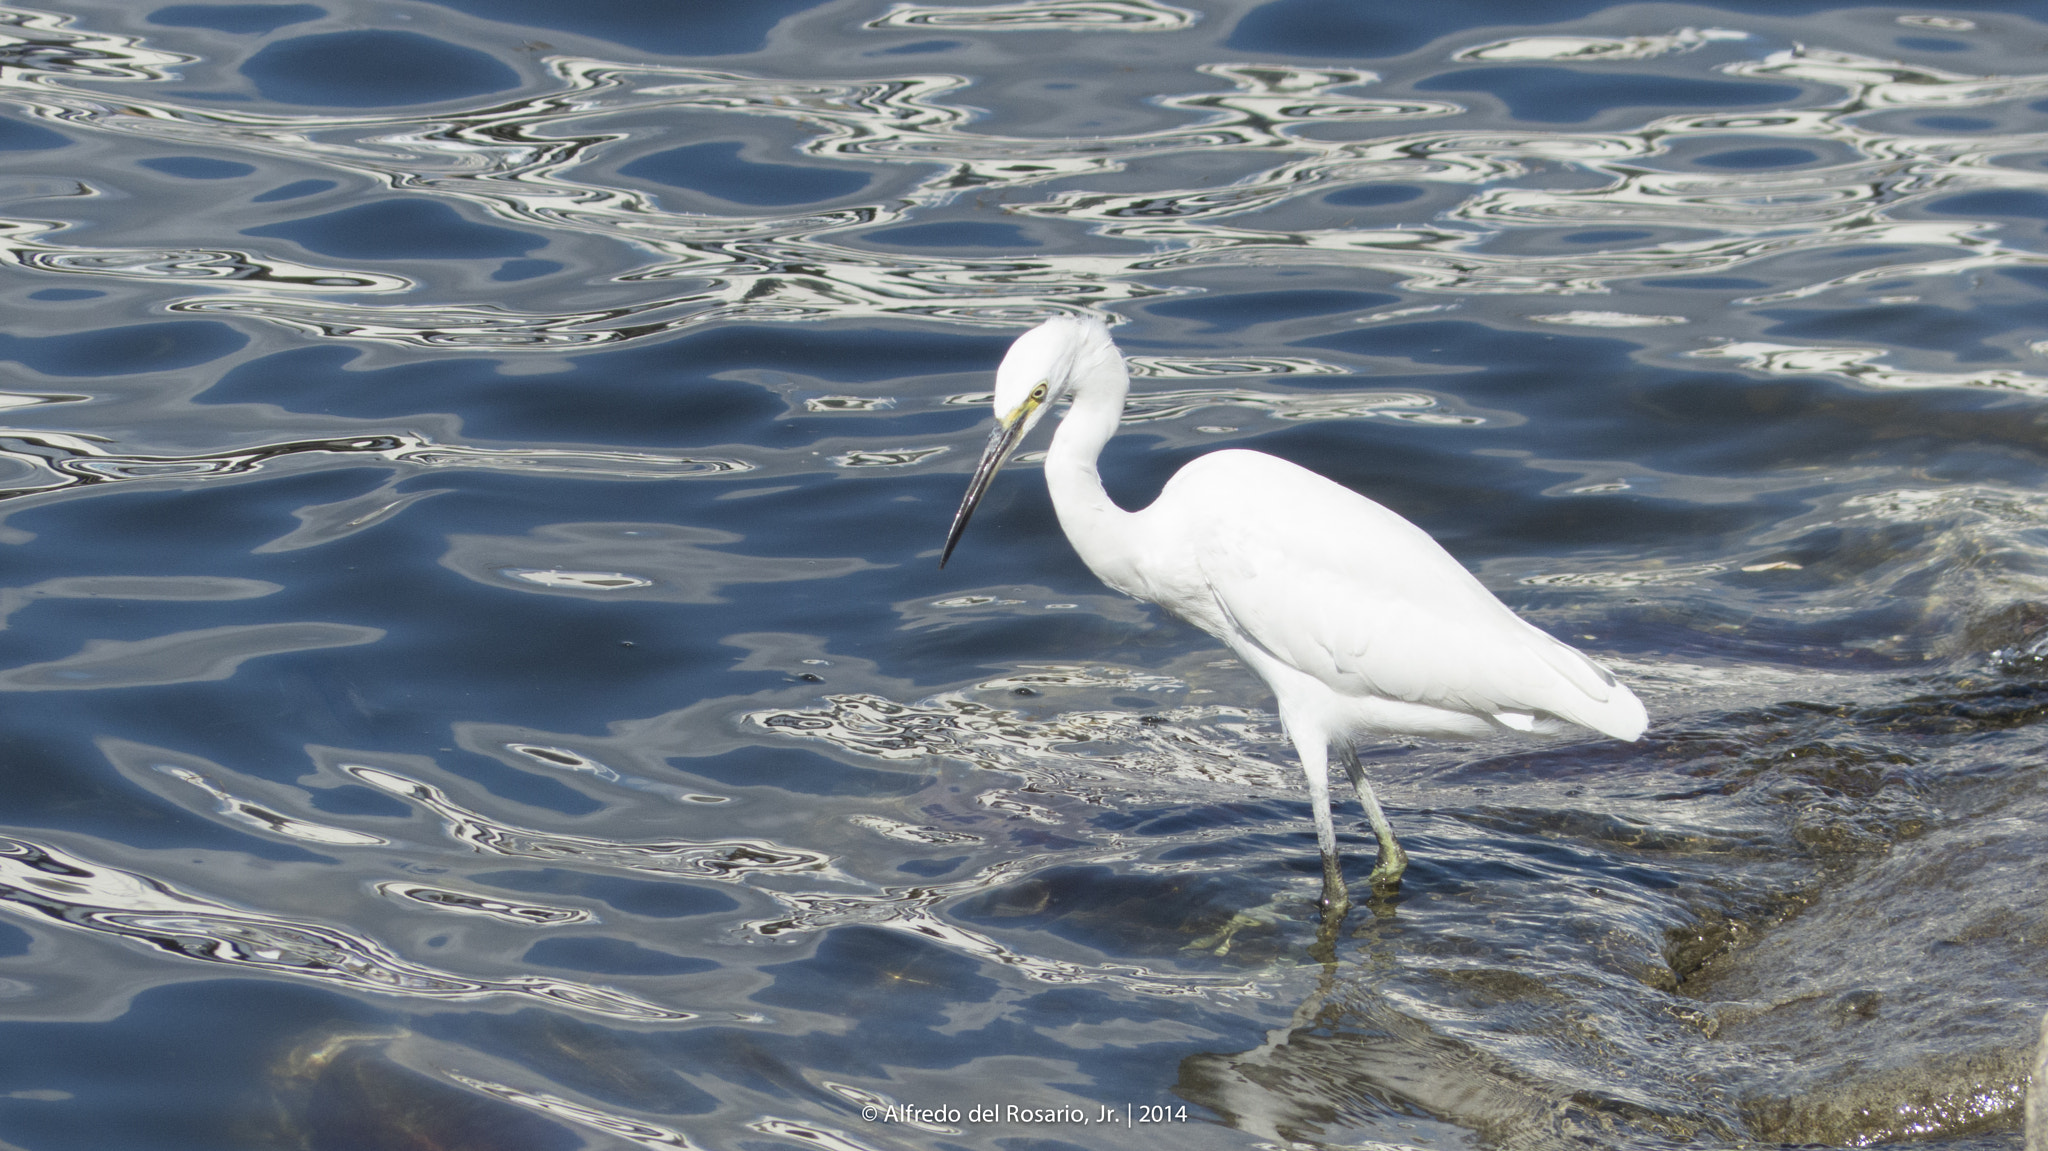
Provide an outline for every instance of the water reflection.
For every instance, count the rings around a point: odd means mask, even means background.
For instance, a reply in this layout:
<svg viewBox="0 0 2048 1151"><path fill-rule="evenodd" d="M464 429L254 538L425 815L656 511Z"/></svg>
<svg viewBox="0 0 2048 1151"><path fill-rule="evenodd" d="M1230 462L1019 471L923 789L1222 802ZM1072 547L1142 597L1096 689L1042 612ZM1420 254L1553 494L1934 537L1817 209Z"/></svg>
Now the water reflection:
<svg viewBox="0 0 2048 1151"><path fill-rule="evenodd" d="M693 1016L602 987L529 975L502 980L470 979L404 959L372 940L331 926L245 911L179 890L160 880L95 863L52 846L0 839L0 900L63 927L120 936L187 959L349 986L371 992L456 1001L509 995L618 1018L646 1020L684 1020Z"/></svg>
<svg viewBox="0 0 2048 1151"><path fill-rule="evenodd" d="M406 29L359 5L175 5L127 14L93 0L69 14L0 8L0 264L15 288L0 473L13 575L0 595L10 719L0 877L5 1042L34 1064L0 1099L5 1138L36 1147L130 1146L193 1107L192 1146L247 1142L246 1090L281 1145L774 1146L1307 1144L1553 1147L1877 1140L2004 1131L2038 1016L2040 762L2048 620L2037 402L2043 78L2013 16L1593 12L1541 30L1459 26L1449 8L1136 0L738 5L668 23L609 17L631 5L409 4ZM1186 630L1085 580L1028 474L1006 494L1010 548L936 578L930 562L1003 336L1050 313L1117 313L1139 382L1112 477L1139 497L1192 451L1255 440L1413 512L1525 613L1643 683L1659 726L1645 747L1372 748L1373 769L1419 860L1408 892L1313 963L1313 852L1293 761L1254 677ZM861 1106L979 1102L1096 1107L1186 1102L1195 1121L1149 1129L862 1122ZM380 54L432 62L373 85L348 69ZM1370 17L1388 41L1347 59L1341 37Z"/></svg>
<svg viewBox="0 0 2048 1151"><path fill-rule="evenodd" d="M0 430L0 459L20 464L35 477L0 493L0 498L53 494L66 488L119 481L194 480L247 475L303 455L358 455L397 465L393 470L408 474L421 469L462 468L645 479L721 475L750 470L753 465L740 460L692 458L641 452L583 451L548 448L501 449L434 443L428 436L403 434L332 440L294 441L179 457L121 454L83 437L17 429ZM400 497L388 496L367 509L350 500L350 510L361 511L345 524L356 529L366 528L432 493L416 492ZM293 534L301 547L336 537L332 531L314 528L309 520L326 517L321 510L307 510L308 525Z"/></svg>
<svg viewBox="0 0 2048 1151"><path fill-rule="evenodd" d="M896 4L887 14L864 25L875 30L891 28L949 28L967 31L1016 31L1071 30L1135 32L1166 32L1189 28L1201 17L1199 12L1149 0L1026 0L1020 3L967 6Z"/></svg>
<svg viewBox="0 0 2048 1151"><path fill-rule="evenodd" d="M2041 255L1970 220L1930 219L1949 195L1986 188L2032 189L2038 180L2018 164L2045 145L2041 134L1906 135L1877 126L1885 111L1982 107L2048 93L2043 76L1977 76L1815 48L1788 49L1719 66L1775 95L1809 92L1813 107L1663 116L1620 132L1411 131L1405 121L1460 115L1458 103L1375 99L1348 91L1375 83L1372 72L1246 63L1201 65L1233 90L1160 96L1158 105L1189 115L1187 127L1083 140L1044 140L974 131L971 110L948 101L967 79L939 74L808 84L737 73L554 56L545 62L555 90L453 113L287 115L149 99L131 87L111 102L78 85L84 80L163 81L184 58L71 27L67 18L14 10L20 61L0 78L26 110L80 132L135 136L255 159L312 161L342 181L394 188L414 198L379 202L396 210L465 209L448 227L479 230L478 216L515 226L503 236L565 234L620 241L652 260L606 270L616 303L567 311L529 311L433 290L408 270L308 264L268 246L175 250L81 248L48 240L58 221L9 220L9 257L27 269L105 277L231 281L234 290L168 301L171 311L266 320L310 335L419 346L504 350L582 347L720 321L894 316L1000 327L1176 290L1168 276L1192 269L1330 265L1390 275L1409 292L1602 294L1641 278L1721 275L1798 258L1896 247L1907 259L1858 258L1859 267L1782 285L1753 301L1804 299L1869 283L2040 264ZM630 126L648 117L706 113L785 118L817 132L802 154L824 164L934 167L899 197L791 215L665 211L656 195L601 180ZM961 195L1096 178L1185 152L1245 154L1269 165L1218 187L1112 192L1065 188L1037 201L1005 199L1015 218L1081 224L1101 241L1139 241L1141 252L1098 243L1085 255L952 256L883 249L889 226L944 207ZM1056 3L956 10L902 5L871 26L1183 28L1191 14L1156 3ZM1637 60L1743 38L1741 31L1687 31L1621 39L1551 36L1490 42L1457 52L1487 84L1504 62ZM1319 195L1430 186L1474 189L1429 224L1301 228L1288 214ZM1699 147L1847 158L1717 174ZM1642 229L1639 239L1584 251L1544 250L1588 222ZM304 234L318 218L288 217L241 235ZM688 282L678 294L648 293L649 284ZM1592 178L1561 186L1552 169ZM99 194L83 182L62 197Z"/></svg>

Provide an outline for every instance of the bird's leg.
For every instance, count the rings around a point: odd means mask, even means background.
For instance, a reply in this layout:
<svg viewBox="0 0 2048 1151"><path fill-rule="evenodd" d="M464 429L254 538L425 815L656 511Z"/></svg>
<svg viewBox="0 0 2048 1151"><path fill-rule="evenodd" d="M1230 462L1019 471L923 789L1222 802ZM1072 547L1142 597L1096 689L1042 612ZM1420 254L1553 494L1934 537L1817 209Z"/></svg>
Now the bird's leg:
<svg viewBox="0 0 2048 1151"><path fill-rule="evenodd" d="M1376 894L1390 894L1397 891L1408 862L1406 853L1398 843L1367 779L1354 747L1346 740L1339 740L1337 745L1348 776L1358 794L1379 843L1378 861L1368 880Z"/></svg>
<svg viewBox="0 0 2048 1151"><path fill-rule="evenodd" d="M1331 813L1327 767L1327 744L1318 740L1297 742L1296 746L1308 779L1314 823L1321 855L1324 878L1322 904L1326 918L1333 915L1340 917L1349 907L1349 899L1342 873Z"/></svg>

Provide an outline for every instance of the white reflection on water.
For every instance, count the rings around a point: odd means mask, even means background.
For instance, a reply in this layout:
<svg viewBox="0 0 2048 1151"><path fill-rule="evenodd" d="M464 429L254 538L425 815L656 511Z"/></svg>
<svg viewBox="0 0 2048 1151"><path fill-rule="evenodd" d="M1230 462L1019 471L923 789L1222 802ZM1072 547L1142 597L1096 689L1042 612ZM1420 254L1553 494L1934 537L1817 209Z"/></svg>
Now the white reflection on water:
<svg viewBox="0 0 2048 1151"><path fill-rule="evenodd" d="M1534 321L1568 326L1591 327L1651 327L1687 323L1686 317L1596 310L1575 310L1570 312L1529 316Z"/></svg>
<svg viewBox="0 0 2048 1151"><path fill-rule="evenodd" d="M227 820L288 838L338 847L371 846L388 846L390 841L383 837L301 819L229 793L194 769L159 763L155 769L196 788L216 799L216 812Z"/></svg>
<svg viewBox="0 0 2048 1151"><path fill-rule="evenodd" d="M90 639L79 652L62 658L0 670L0 692L80 691L221 680L231 677L244 661L264 656L373 643L385 637L383 629L318 621L304 621L222 626L167 634L134 641Z"/></svg>
<svg viewBox="0 0 2048 1151"><path fill-rule="evenodd" d="M956 6L898 3L886 15L864 24L868 29L907 28L941 28L983 32L994 31L1086 30L1091 31L1146 32L1177 31L1191 26L1202 18L1199 12L1149 0L1024 0L1007 4Z"/></svg>
<svg viewBox="0 0 2048 1151"><path fill-rule="evenodd" d="M642 1120L628 1118L564 1099L550 1093L524 1090L451 1071L443 1071L449 1078L484 1094L643 1147L676 1149L688 1151L699 1146L677 1131Z"/></svg>
<svg viewBox="0 0 2048 1151"><path fill-rule="evenodd" d="M1986 387L2016 391L2032 395L2048 395L2048 377L2011 369L1983 369L1955 372L1915 371L1890 367L1877 362L1888 354L1886 349L1873 347L1792 345L1760 341L1735 341L1687 353L1693 357L1733 359L1749 371L1771 375L1830 376L1871 387L1885 388Z"/></svg>
<svg viewBox="0 0 2048 1151"><path fill-rule="evenodd" d="M579 909L511 902L502 898L409 881L382 881L374 885L374 890L388 898L446 913L480 916L521 926L555 926L596 921L596 916Z"/></svg>
<svg viewBox="0 0 2048 1151"><path fill-rule="evenodd" d="M283 441L232 450L175 456L111 452L94 438L26 429L0 428L0 459L20 464L29 474L0 492L0 498L42 495L89 484L170 479L184 481L250 475L272 467L346 454L388 461L407 474L421 469L458 468L614 479L672 479L751 471L755 464L737 459L616 450L581 450L529 447L508 449L439 443L415 432L332 439ZM359 513L343 523L309 523L269 546L273 550L289 550L324 542L380 522L409 503L433 493L415 492L397 496L382 488L383 496L363 508L350 500L350 510Z"/></svg>
<svg viewBox="0 0 2048 1151"><path fill-rule="evenodd" d="M616 873L746 884L779 905L779 915L745 924L741 931L757 938L774 938L858 923L899 931L1053 985L1109 985L1147 996L1265 998L1258 978L1155 970L1134 962L1082 962L1034 955L957 923L941 907L1057 865L1127 860L1131 851L1120 844L1085 846L999 861L954 881L890 886L873 885L841 871L830 854L759 839L634 841L523 828L464 807L441 789L386 768L340 763L340 772L439 817L447 838L479 855ZM618 1019L680 1021L700 1017L607 988L537 975L479 979L411 961L363 933L290 915L232 906L145 874L107 865L46 844L0 837L0 906L66 927L127 937L186 958L350 985L361 991L449 1000L526 996ZM524 902L439 883L387 879L370 885L377 894L410 910L476 917L533 929L596 922L596 916L576 908ZM387 838L309 821L229 792L195 767L157 762L151 768L209 796L220 819L278 837L340 850L389 847ZM991 685L1167 682L1118 670L1046 666ZM1136 718L1082 715L1024 737L1041 753L1113 725L1151 734ZM947 847L980 840L978 836L915 828L881 817L855 817L856 825L891 838ZM963 703L951 697L937 709L877 704L926 737L947 724L918 721ZM117 741L106 749L118 761L146 762L156 752ZM517 750L554 759L588 759L561 748L518 745ZM965 704L964 712L993 716L1002 731L1027 732L987 709ZM1085 757L1053 753L1085 772ZM778 731L774 716L755 719ZM1186 731L1167 741L1189 743ZM931 744L905 754L930 754Z"/></svg>
<svg viewBox="0 0 2048 1151"><path fill-rule="evenodd" d="M52 846L0 837L0 900L20 913L66 927L115 935L193 960L348 986L353 990L455 1001L511 996L620 1019L678 1021L694 1018L692 1013L665 1008L607 988L528 974L501 980L469 978L404 959L369 938L341 928L232 907L177 888L162 880L100 864Z"/></svg>
<svg viewBox="0 0 2048 1151"><path fill-rule="evenodd" d="M346 764L343 769L356 779L386 793L414 803L440 817L449 837L481 853L531 861L565 862L651 874L736 882L756 874L808 873L826 880L846 880L826 855L762 840L630 842L523 828L493 821L460 805L440 789L382 768Z"/></svg>
<svg viewBox="0 0 2048 1151"><path fill-rule="evenodd" d="M1615 38L1555 35L1514 38L1463 50L1452 55L1453 60L1483 62L1541 60L1600 61L1645 59L1678 52L1692 51L1712 41L1747 39L1747 33L1725 29L1711 28L1703 30L1686 28L1671 34Z"/></svg>
<svg viewBox="0 0 2048 1151"><path fill-rule="evenodd" d="M1907 249L1905 263L1871 259L1845 275L1777 274L1775 290L1746 302L1795 299L1880 279L2048 263L2048 255L2009 244L1980 220L1921 220L1900 212L1957 190L2048 188L2048 175L2011 162L2048 147L2048 132L1904 135L1865 123L1874 112L1972 107L2048 94L2048 75L1980 76L1806 46L1719 66L1730 77L1818 85L1841 94L1813 107L1663 116L1628 131L1412 130L1411 122L1462 114L1458 103L1356 95L1379 78L1367 71L1231 61L1198 66L1230 89L1159 96L1154 103L1190 116L1180 128L1078 139L1043 139L972 131L977 112L951 100L970 81L947 73L809 81L561 56L546 60L555 90L455 113L307 115L185 105L136 92L185 60L131 39L72 28L62 15L0 9L23 49L0 75L0 98L79 132L130 135L322 169L412 194L444 198L528 228L624 241L647 260L609 275L616 303L554 312L522 311L475 298L436 298L400 274L308 265L265 248L98 249L54 242L52 220L5 219L3 257L41 272L175 282L197 277L233 290L172 299L170 310L259 319L320 337L495 351L590 346L716 321L899 317L996 327L1182 290L1161 278L1191 268L1327 265L1390 276L1409 292L1601 294L1644 276L1723 273L1784 255L1892 245ZM648 193L598 182L582 169L630 134L631 118L719 112L790 120L819 132L801 150L816 160L844 164L909 164L936 169L898 198L797 213L723 214L667 211ZM1104 240L1138 241L1142 251L1095 243L1086 254L1011 252L978 256L893 252L865 243L862 232L944 204L961 193L1105 176L1152 157L1188 153L1255 156L1267 166L1222 187L1066 190L1004 208L1023 219L1080 224ZM898 5L874 27L1169 29L1186 25L1191 13L1146 0L966 7ZM1470 195L1432 220L1389 227L1294 227L1278 218L1283 206L1334 190L1388 183L1470 187ZM1453 54L1465 60L1637 60L1746 36L1720 28L1621 38L1549 36L1490 42ZM1852 159L1791 169L1727 172L1672 168L1674 147L1733 136L1827 145ZM1515 250L1498 242L1516 233L1573 228L1597 221L1666 229L1642 240L1571 251ZM1598 186L1546 186L1545 166L1599 178ZM116 100L78 84L129 80ZM1334 126L1371 138L1328 140L1309 130Z"/></svg>
<svg viewBox="0 0 2048 1151"><path fill-rule="evenodd" d="M940 914L942 906L1059 865L1129 860L1130 849L1114 842L1000 861L954 881L877 888L842 872L828 854L760 840L634 842L517 827L465 808L438 788L381 767L342 765L348 776L438 815L448 837L482 855L622 872L751 884L782 907L781 915L746 924L746 932L769 938L854 923L894 929L1050 984L1107 984L1150 996L1266 997L1257 978L1156 971L1136 963L1082 963L1023 952ZM380 993L447 999L526 996L617 1018L678 1021L695 1017L606 988L531 975L492 980L465 977L405 960L366 936L324 924L232 907L143 874L112 868L40 843L0 839L0 901L69 927L124 936L195 959L341 983ZM1150 755L1117 757L1124 771L1177 770L1199 757L1238 764L1231 777L1269 776L1272 766L1203 739L1197 728L1204 715L1184 708L1189 725L1157 736L1133 714L1071 714L1043 726L952 697L911 708L872 698L833 701L887 723L853 719L823 733L809 714L767 713L749 718L780 734L801 725L805 734L890 758L922 757L952 746L950 728L1013 769L1025 755L1039 779L1085 795L1077 777L1096 775L1100 765L1063 747L1117 730L1157 744ZM417 908L540 928L589 921L588 913L407 880L375 883L378 895ZM341 849L388 845L383 837L313 823L234 796L191 768L159 764L156 769L208 794L225 820L284 837ZM1118 670L1048 667L986 685L1121 682L1142 690L1148 677ZM871 817L857 824L891 838L948 846L978 839ZM980 802L1002 804L1009 792L984 793ZM753 883L763 878L800 879L804 885ZM1208 709L1220 718L1241 715L1229 709Z"/></svg>
<svg viewBox="0 0 2048 1151"><path fill-rule="evenodd" d="M1264 996L1255 979L1155 970L1135 963L1085 963L1033 955L962 925L941 912L943 906L1058 865L1126 860L1130 848L1112 842L1001 860L957 880L879 886L844 872L830 853L761 839L630 841L517 827L463 806L441 789L387 769L344 764L346 774L439 816L448 837L482 854L663 877L685 876L751 886L780 906L777 915L745 924L747 934L770 939L856 923L900 931L1050 984L1107 984L1150 996ZM745 721L777 736L798 735L890 760L916 760L943 753L1008 771L1026 765L1036 781L1084 797L1114 783L1101 773L1113 769L1117 777L1183 771L1226 782L1255 778L1269 784L1277 768L1203 734L1204 728L1252 728L1247 713L1234 708L1182 709L1183 724L1173 731L1156 730L1131 713L1071 713L1042 725L950 695L926 704L904 706L873 696L833 697L830 713L771 711L748 715ZM981 686L996 690L1026 685L1121 684L1139 691L1178 681L1117 669L1047 665ZM851 817L855 825L887 838L954 847L980 839L864 814ZM1151 746L1108 763L1070 749L1074 743L1113 735ZM1014 799L998 790L977 797L984 805ZM1193 832L1194 840L1222 832Z"/></svg>
<svg viewBox="0 0 2048 1151"><path fill-rule="evenodd" d="M725 477L765 469L778 474L815 471L819 454L803 450L754 448L752 458L595 448L493 447L438 442L430 435L409 431L313 440L291 439L182 456L110 450L98 437L0 426L0 463L15 466L0 499L44 498L87 485L143 481L191 482L245 477L284 468L316 467L347 455L393 466L394 480L371 493L342 502L298 509L301 527L258 548L262 551L287 551L316 546L374 526L440 491L396 491L397 481L431 469L469 469L571 478L657 480ZM1237 388L1169 390L1133 396L1124 416L1125 423L1167 422L1210 406L1250 407L1282 421L1377 418L1438 426L1472 427L1504 417L1445 410L1445 400L1415 392L1357 391L1288 394ZM1342 370L1306 357L1185 357L1133 356L1134 375L1173 379L1245 378L1262 375L1333 374ZM921 465L952 452L952 445L937 442L893 448L855 447L823 458L831 467L852 469L901 468ZM989 393L958 393L938 401L945 406L986 407ZM526 583L568 589L577 573L551 583L550 569L537 569ZM0 619L11 609L0 599ZM817 576L844 574L838 567Z"/></svg>

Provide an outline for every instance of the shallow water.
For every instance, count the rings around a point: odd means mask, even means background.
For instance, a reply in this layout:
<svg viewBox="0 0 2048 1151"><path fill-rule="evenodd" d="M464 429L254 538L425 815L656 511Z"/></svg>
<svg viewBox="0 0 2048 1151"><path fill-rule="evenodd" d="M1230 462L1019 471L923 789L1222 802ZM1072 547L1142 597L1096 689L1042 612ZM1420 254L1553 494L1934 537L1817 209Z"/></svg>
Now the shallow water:
<svg viewBox="0 0 2048 1151"><path fill-rule="evenodd" d="M2048 20L2037 4L1358 5L1332 0L1048 0L972 5L790 0L682 7L639 0L123 5L0 10L1 356L0 629L0 1145L9 1148L1626 1147L1885 1142L2015 1148L2026 1064L2048 992L2042 717L2048 716L2048 409ZM1413 863L1400 897L1354 910L1329 965L1312 958L1319 869L1304 787L1260 683L1205 635L1102 588L1066 547L1028 456L1000 478L947 570L936 553L984 432L992 367L1018 330L1060 312L1110 315L1138 378L1106 482L1131 507L1202 450L1250 445L1320 469L1421 523L1521 613L1614 666L1652 711L1646 740L1364 750ZM1339 832L1361 891L1373 840L1348 800Z"/></svg>

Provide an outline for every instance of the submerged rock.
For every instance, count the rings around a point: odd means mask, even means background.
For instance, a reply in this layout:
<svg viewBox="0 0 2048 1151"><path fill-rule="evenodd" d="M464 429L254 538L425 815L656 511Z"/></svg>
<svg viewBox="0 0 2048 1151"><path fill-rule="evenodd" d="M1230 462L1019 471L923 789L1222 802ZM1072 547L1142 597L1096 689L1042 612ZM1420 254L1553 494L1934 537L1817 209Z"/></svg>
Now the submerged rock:
<svg viewBox="0 0 2048 1151"><path fill-rule="evenodd" d="M404 1041L399 1034L342 1034L316 1036L288 1054L275 1070L272 1082L276 1107L276 1129L259 1133L263 1145L307 1151L486 1151L514 1147L536 1151L571 1151L585 1143L574 1131L539 1114L403 1065L392 1057L394 1046Z"/></svg>
<svg viewBox="0 0 2048 1151"><path fill-rule="evenodd" d="M1716 956L1685 988L1704 1001L1718 1023L1716 1039L1752 1047L1771 1074L1743 1089L1738 1100L1752 1137L1770 1142L1856 1144L2013 1128L2020 1119L2048 987L2042 944L2048 940L2048 860L2037 850L2048 797L2023 778L1980 798L1974 811L1918 838L1893 844L1890 852L1823 891L1812 906L1748 946Z"/></svg>
<svg viewBox="0 0 2048 1151"><path fill-rule="evenodd" d="M1926 694L1732 709L1644 748L1580 748L1497 757L1433 774L1430 812L1405 812L1411 839L1430 849L1399 899L1354 918L1339 953L1292 1015L1255 1047L1190 1056L1174 1090L1269 1142L1467 1145L1496 1151L1783 1144L1859 1146L1905 1140L1963 1151L2015 1148L2048 995L2048 782L2036 765L2048 761L2048 684L1978 671L1904 682ZM2039 1105L2033 1146L2048 1151L2048 1105Z"/></svg>
<svg viewBox="0 0 2048 1151"><path fill-rule="evenodd" d="M2041 1027L2041 1041L2036 1048L2025 1106L2025 1125L2024 1130L2026 1151L2048 1151L2048 1098L2043 1095L2048 1092L2048 1015L2044 1015Z"/></svg>

